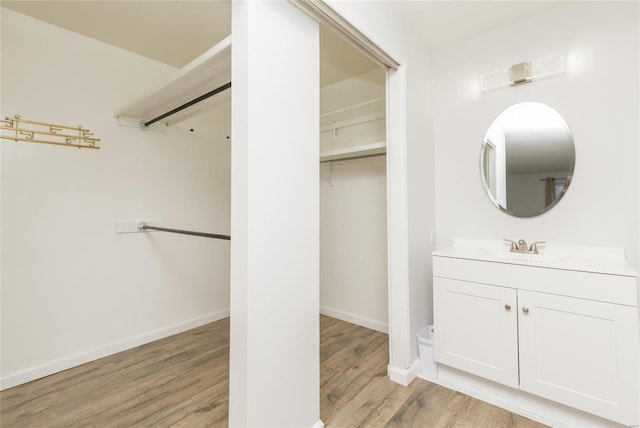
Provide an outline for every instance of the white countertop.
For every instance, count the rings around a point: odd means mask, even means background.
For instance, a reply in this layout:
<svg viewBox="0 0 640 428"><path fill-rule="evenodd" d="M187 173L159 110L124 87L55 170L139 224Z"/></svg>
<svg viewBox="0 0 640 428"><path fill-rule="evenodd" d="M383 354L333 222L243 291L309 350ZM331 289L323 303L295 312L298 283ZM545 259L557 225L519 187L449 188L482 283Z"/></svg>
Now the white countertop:
<svg viewBox="0 0 640 428"><path fill-rule="evenodd" d="M466 259L549 268L636 277L639 273L625 260L624 249L620 248L596 247L546 243L538 245L539 254L531 254L510 252L510 244L502 240L494 240L459 238L455 238L453 246L433 251L434 256Z"/></svg>

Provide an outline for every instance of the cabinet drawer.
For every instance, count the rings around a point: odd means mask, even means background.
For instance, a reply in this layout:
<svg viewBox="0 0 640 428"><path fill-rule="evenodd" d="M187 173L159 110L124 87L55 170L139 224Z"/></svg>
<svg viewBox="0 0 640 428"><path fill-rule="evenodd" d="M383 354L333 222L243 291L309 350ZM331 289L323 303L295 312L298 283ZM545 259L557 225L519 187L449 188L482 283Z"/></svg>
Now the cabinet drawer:
<svg viewBox="0 0 640 428"><path fill-rule="evenodd" d="M433 276L493 285L581 298L632 306L637 306L637 291L636 278L625 276L568 270L504 263L455 258L451 257L433 256Z"/></svg>

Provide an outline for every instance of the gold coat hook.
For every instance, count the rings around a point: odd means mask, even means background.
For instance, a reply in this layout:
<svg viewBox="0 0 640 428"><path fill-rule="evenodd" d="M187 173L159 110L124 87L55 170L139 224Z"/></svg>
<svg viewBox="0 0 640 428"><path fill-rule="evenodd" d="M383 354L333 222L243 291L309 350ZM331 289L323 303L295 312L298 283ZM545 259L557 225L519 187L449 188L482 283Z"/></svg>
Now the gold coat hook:
<svg viewBox="0 0 640 428"><path fill-rule="evenodd" d="M82 125L75 127L21 119L20 115L15 115L14 118L5 117L4 120L0 120L4 124L0 129L0 138L15 141L22 141L82 148L100 149L96 144L100 139L92 137L93 133L88 129L82 127ZM54 138L47 140L34 137L41 135L48 136ZM71 132L78 133L72 136Z"/></svg>

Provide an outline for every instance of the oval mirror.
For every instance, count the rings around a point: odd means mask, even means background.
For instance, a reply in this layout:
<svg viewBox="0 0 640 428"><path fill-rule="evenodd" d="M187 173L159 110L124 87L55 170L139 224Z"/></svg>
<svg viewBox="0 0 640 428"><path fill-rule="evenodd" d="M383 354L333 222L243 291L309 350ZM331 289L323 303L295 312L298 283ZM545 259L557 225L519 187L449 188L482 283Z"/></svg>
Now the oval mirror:
<svg viewBox="0 0 640 428"><path fill-rule="evenodd" d="M481 178L490 200L502 210L516 217L532 217L544 213L556 204L562 197L570 184L575 164L575 150L572 134L566 122L558 112L545 104L534 102L526 102L514 105L505 110L493 121L484 138L481 153Z"/></svg>

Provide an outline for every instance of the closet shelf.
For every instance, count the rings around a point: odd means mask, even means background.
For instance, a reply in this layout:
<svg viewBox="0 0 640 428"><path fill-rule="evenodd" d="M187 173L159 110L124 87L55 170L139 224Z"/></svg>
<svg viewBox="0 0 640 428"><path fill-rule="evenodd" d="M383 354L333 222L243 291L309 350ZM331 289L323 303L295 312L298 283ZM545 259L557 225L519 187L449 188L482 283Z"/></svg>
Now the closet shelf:
<svg viewBox="0 0 640 428"><path fill-rule="evenodd" d="M320 125L330 125L334 123L341 122L355 118L362 117L374 114L384 113L386 108L385 104L385 100L383 97L377 98L343 108L323 113L320 116Z"/></svg>
<svg viewBox="0 0 640 428"><path fill-rule="evenodd" d="M378 143L373 143L339 149L320 152L320 162L327 161L347 159L357 157L374 155L385 154L386 152L386 142L376 142Z"/></svg>
<svg viewBox="0 0 640 428"><path fill-rule="evenodd" d="M231 35L223 40L198 57L161 85L143 94L131 102L115 111L113 115L117 118L124 116L132 117L140 119L144 122L155 118L230 82L231 78ZM230 101L231 97L231 90L226 90L163 119L167 125L178 123L204 111Z"/></svg>

